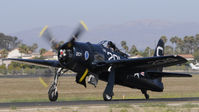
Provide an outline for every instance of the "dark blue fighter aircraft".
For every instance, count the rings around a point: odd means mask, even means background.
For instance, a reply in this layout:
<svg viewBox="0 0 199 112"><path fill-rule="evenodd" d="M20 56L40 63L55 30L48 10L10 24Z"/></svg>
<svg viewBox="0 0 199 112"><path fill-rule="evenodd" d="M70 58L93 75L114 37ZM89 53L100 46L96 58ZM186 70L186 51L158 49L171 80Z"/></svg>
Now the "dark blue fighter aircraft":
<svg viewBox="0 0 199 112"><path fill-rule="evenodd" d="M16 59L10 58L5 60L11 60L19 62L23 62L43 66L54 67L58 69L54 76L54 80L48 92L49 100L52 101L56 101L58 97L58 92L57 88L58 78L60 76L67 70L71 70L77 73L76 76L76 82L86 87L86 78L88 75L88 83L93 84L91 85L97 86L98 80L102 80L108 83L104 91L103 96L104 100L108 101L112 100L113 92L113 88L116 84L132 88L140 89L143 94L144 94L146 99L149 99L149 95L147 94L147 90L155 91L158 92L162 92L164 88L162 81L162 77L192 77L188 74L162 72L164 66L165 67L180 64L187 62L187 60L182 57L175 55L168 56L164 56L164 42L160 39L158 43L153 57L135 58L129 58L128 55L120 51L115 45L115 44L110 41L103 41L98 44L92 44L88 42L87 43L77 42L76 41L83 32L88 29L83 22L79 22L81 23L77 29L73 34L70 40L62 45L59 46L55 40L52 36L47 26L40 32L41 37L47 40L50 45L57 50L58 60L50 60L28 59Z"/></svg>

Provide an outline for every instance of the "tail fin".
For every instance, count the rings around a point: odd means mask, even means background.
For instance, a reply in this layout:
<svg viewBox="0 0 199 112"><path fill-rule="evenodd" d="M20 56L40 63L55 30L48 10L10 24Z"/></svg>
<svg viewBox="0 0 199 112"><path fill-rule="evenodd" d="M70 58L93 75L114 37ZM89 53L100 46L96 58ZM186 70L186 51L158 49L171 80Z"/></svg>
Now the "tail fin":
<svg viewBox="0 0 199 112"><path fill-rule="evenodd" d="M159 40L154 53L154 56L163 56L164 54L164 43L162 39Z"/></svg>
<svg viewBox="0 0 199 112"><path fill-rule="evenodd" d="M158 42L158 43L155 49L154 56L163 56L164 54L164 43L162 39L161 38ZM163 87L164 89L162 81L162 77L159 77L155 79L154 78L153 82L160 86L163 90ZM163 71L163 67L159 67L159 68L152 69L151 71L158 72L162 72Z"/></svg>
<svg viewBox="0 0 199 112"><path fill-rule="evenodd" d="M164 43L162 39L161 38L158 42L158 43L155 49L154 56L163 56L164 54ZM160 72L164 69L161 67L157 68L153 71L156 71Z"/></svg>

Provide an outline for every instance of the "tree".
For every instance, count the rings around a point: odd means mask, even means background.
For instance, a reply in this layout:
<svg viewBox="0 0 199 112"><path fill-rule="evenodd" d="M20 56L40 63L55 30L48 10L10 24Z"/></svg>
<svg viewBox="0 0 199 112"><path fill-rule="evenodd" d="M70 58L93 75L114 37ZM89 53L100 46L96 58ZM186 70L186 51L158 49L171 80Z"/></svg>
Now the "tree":
<svg viewBox="0 0 199 112"><path fill-rule="evenodd" d="M1 56L1 58L6 58L8 54L8 50L4 48L4 50L3 48L0 52Z"/></svg>
<svg viewBox="0 0 199 112"><path fill-rule="evenodd" d="M126 43L126 41L121 41L121 45L123 49L124 49L127 54L128 52L128 47Z"/></svg>
<svg viewBox="0 0 199 112"><path fill-rule="evenodd" d="M194 58L195 61L199 61L199 50L195 50L193 54Z"/></svg>
<svg viewBox="0 0 199 112"><path fill-rule="evenodd" d="M5 35L2 33L0 33L0 49L3 49L4 48L8 50L11 50L17 47L21 42L20 40L17 39L19 38Z"/></svg>
<svg viewBox="0 0 199 112"><path fill-rule="evenodd" d="M178 38L176 47L175 50L176 48L175 52L178 54L184 54L185 50L184 52L184 41L180 38Z"/></svg>
<svg viewBox="0 0 199 112"><path fill-rule="evenodd" d="M199 34L196 34L195 39L194 51L197 51L195 50L199 49Z"/></svg>
<svg viewBox="0 0 199 112"><path fill-rule="evenodd" d="M28 54L30 49L30 47L25 44L20 44L19 47L19 52L21 53Z"/></svg>
<svg viewBox="0 0 199 112"><path fill-rule="evenodd" d="M19 41L17 37L13 37L11 43L10 48L11 50L17 47L18 47L18 44L19 46L21 42L20 39Z"/></svg>
<svg viewBox="0 0 199 112"><path fill-rule="evenodd" d="M138 54L139 53L135 45L132 45L132 46L129 52L131 56L134 56Z"/></svg>
<svg viewBox="0 0 199 112"><path fill-rule="evenodd" d="M30 54L35 51L38 47L39 46L35 43L31 46L29 46L25 44L21 44L19 45L19 49L20 53L29 54Z"/></svg>
<svg viewBox="0 0 199 112"><path fill-rule="evenodd" d="M188 54L192 54L193 53L194 43L194 37L192 36L185 36L184 39L184 53Z"/></svg>
<svg viewBox="0 0 199 112"><path fill-rule="evenodd" d="M146 47L143 53L142 54L143 57L150 57L151 55L151 48L150 47Z"/></svg>
<svg viewBox="0 0 199 112"><path fill-rule="evenodd" d="M31 52L34 52L38 47L38 46L35 42L30 48Z"/></svg>
<svg viewBox="0 0 199 112"><path fill-rule="evenodd" d="M161 36L161 40L162 39L164 43L166 43L168 39L167 38L166 36Z"/></svg>
<svg viewBox="0 0 199 112"><path fill-rule="evenodd" d="M179 38L180 37L174 36L176 37L171 37L170 42L174 45L173 48L173 54L176 52L177 42L178 44Z"/></svg>
<svg viewBox="0 0 199 112"><path fill-rule="evenodd" d="M165 47L165 55L172 55L173 53L173 47L168 45Z"/></svg>
<svg viewBox="0 0 199 112"><path fill-rule="evenodd" d="M179 37L175 36L176 37L171 37L170 41L172 44L176 44L179 39Z"/></svg>
<svg viewBox="0 0 199 112"><path fill-rule="evenodd" d="M46 52L48 51L44 48L41 48L39 51L39 52L41 56Z"/></svg>

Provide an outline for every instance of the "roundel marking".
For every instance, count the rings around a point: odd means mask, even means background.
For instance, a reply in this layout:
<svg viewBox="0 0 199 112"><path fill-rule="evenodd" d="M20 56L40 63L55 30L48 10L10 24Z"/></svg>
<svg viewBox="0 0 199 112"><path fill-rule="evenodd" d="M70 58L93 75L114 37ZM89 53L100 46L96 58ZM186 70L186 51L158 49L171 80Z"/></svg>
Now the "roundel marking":
<svg viewBox="0 0 199 112"><path fill-rule="evenodd" d="M89 56L89 52L87 51L85 51L84 56L85 60L88 60Z"/></svg>

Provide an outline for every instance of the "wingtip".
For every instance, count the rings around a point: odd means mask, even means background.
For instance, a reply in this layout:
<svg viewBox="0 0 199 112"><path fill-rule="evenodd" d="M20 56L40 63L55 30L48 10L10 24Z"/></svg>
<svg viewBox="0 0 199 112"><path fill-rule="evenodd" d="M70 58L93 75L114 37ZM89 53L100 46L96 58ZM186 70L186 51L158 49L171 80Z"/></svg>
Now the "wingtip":
<svg viewBox="0 0 199 112"><path fill-rule="evenodd" d="M184 62L185 63L189 61L185 58L181 56L177 55L177 57L180 57Z"/></svg>
<svg viewBox="0 0 199 112"><path fill-rule="evenodd" d="M3 58L2 61L6 61L12 59L10 58Z"/></svg>

